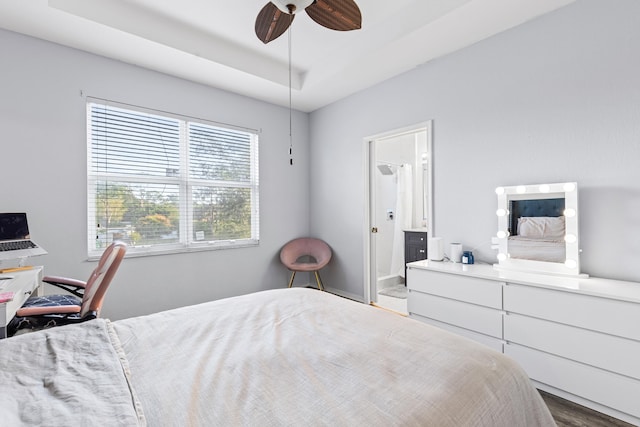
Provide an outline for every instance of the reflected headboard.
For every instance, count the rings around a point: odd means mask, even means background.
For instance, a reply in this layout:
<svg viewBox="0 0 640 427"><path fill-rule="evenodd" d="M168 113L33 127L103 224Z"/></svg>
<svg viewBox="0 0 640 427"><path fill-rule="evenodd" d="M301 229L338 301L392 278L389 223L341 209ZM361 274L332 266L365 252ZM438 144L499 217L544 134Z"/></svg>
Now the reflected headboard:
<svg viewBox="0 0 640 427"><path fill-rule="evenodd" d="M517 229L518 219L521 217L557 217L562 216L565 208L565 198L556 198L552 199L509 200L509 232L511 236L517 235Z"/></svg>

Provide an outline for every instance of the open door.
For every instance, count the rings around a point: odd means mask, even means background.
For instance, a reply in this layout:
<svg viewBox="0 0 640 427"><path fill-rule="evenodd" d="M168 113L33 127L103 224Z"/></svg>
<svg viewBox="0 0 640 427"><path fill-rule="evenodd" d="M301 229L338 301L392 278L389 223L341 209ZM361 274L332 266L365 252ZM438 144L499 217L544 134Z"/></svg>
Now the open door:
<svg viewBox="0 0 640 427"><path fill-rule="evenodd" d="M432 228L432 212L431 167L432 163L431 142L431 121L417 125L366 138L367 168L367 189L368 203L366 215L367 223L365 251L366 269L365 296L371 303L406 314L406 304L404 236L406 230L422 230L426 232Z"/></svg>

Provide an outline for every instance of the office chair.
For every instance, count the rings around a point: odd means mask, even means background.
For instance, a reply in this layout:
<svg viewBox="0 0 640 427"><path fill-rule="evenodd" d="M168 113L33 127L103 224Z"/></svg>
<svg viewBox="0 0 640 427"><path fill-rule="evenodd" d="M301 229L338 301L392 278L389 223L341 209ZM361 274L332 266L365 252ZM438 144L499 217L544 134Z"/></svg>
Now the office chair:
<svg viewBox="0 0 640 427"><path fill-rule="evenodd" d="M15 318L8 324L8 336L14 335L18 330L25 329L37 330L67 324L84 322L98 317L108 287L120 265L128 247L122 242L114 242L106 248L97 265L86 282L74 279L54 276L45 276L42 281L61 288L74 295L56 295L36 296L29 298L17 312Z"/></svg>
<svg viewBox="0 0 640 427"><path fill-rule="evenodd" d="M281 250L280 255L281 262L292 272L288 287L292 287L296 272L314 272L318 289L325 290L319 274L319 270L328 264L332 256L332 252L329 246L324 241L314 238L297 238L285 244Z"/></svg>

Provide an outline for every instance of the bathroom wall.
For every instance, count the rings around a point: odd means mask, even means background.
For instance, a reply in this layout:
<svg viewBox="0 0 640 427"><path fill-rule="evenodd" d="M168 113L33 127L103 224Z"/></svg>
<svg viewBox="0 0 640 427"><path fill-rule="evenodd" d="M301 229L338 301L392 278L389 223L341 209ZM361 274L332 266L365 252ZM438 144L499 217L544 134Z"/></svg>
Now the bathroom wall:
<svg viewBox="0 0 640 427"><path fill-rule="evenodd" d="M419 226L422 220L422 200L420 196L421 188L417 184L421 182L421 171L418 166L419 162L416 155L418 151L416 134L407 134L375 141L375 156L376 162L375 179L375 225L378 229L376 236L376 259L378 276L395 275L390 270L394 248L395 226L397 219L398 174L401 165L408 164L412 167L414 203L411 208L413 221L411 228ZM383 175L376 166L381 164L390 164L394 175ZM397 257L403 257L403 245L396 242L395 249ZM393 219L387 218L389 209L393 214ZM402 241L403 235L397 237ZM423 133L422 141L426 140Z"/></svg>

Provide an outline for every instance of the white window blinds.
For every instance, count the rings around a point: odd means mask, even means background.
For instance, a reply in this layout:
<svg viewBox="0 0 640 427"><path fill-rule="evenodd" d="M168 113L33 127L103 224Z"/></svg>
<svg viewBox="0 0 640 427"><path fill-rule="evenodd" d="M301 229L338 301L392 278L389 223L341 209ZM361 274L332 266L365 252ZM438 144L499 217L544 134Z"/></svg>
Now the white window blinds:
<svg viewBox="0 0 640 427"><path fill-rule="evenodd" d="M131 246L129 253L138 254L257 244L259 240L258 199L258 138L255 132L228 128L204 121L104 102L88 102L88 214L89 256L97 256L112 240L123 240Z"/></svg>

